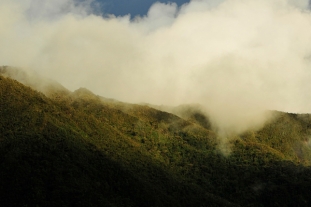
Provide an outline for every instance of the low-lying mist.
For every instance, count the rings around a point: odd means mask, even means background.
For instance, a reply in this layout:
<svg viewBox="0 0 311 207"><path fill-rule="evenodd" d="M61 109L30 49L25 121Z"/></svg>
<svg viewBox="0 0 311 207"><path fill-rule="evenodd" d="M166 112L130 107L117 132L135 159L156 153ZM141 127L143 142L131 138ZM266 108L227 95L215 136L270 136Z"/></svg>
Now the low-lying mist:
<svg viewBox="0 0 311 207"><path fill-rule="evenodd" d="M102 96L129 102L147 102L153 104L173 105L197 103L202 106L220 132L231 133L239 133L251 127L261 127L268 117L266 110L276 110L300 113L311 112L311 73L311 17L307 0L194 0L180 7L173 3L155 3L150 9L147 15L142 17L132 17L128 16L118 17L106 14L99 14L92 1L64 0L1 0L0 5L0 65L8 65L33 69L42 74L58 81L70 90L85 87Z"/></svg>

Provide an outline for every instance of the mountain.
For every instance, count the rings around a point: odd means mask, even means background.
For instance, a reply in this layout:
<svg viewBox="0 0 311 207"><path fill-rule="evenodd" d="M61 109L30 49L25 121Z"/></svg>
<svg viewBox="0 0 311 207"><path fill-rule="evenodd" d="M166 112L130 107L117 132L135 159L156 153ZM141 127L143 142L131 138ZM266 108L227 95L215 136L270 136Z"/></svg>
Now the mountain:
<svg viewBox="0 0 311 207"><path fill-rule="evenodd" d="M229 142L231 154L225 156L219 148L219 142L207 116L196 106L185 105L170 109L170 113L145 105L129 104L101 97L84 88L71 92L54 81L44 81L42 77L10 67L0 67L0 206L7 206L310 206L311 176L311 151L310 130L311 118L310 114L293 114L273 111L275 118L259 130L246 132L240 135L234 135Z"/></svg>

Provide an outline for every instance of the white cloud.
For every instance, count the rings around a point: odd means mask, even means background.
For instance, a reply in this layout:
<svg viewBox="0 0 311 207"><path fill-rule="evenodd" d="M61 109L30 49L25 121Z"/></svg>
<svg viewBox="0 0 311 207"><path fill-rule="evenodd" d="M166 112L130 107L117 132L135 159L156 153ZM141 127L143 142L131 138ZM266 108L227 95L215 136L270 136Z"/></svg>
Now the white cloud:
<svg viewBox="0 0 311 207"><path fill-rule="evenodd" d="M174 4L157 3L150 8L148 15L132 22L128 16L105 18L90 14L90 2L79 4L71 0L63 1L44 0L40 3L29 0L1 0L0 5L0 64L32 68L59 81L65 86L73 90L79 87L86 87L100 95L130 102L148 102L156 104L166 104L199 103L205 106L219 127L241 131L253 124L260 125L264 120L263 110L272 109L296 112L311 112L310 79L311 19L307 1L273 0L252 0L193 1L179 8Z"/></svg>

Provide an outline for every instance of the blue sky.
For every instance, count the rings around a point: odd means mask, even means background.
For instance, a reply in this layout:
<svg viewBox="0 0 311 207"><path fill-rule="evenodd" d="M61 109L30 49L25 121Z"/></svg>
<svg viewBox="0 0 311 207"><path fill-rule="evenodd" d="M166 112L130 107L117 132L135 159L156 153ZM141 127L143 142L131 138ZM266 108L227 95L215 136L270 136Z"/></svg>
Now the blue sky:
<svg viewBox="0 0 311 207"><path fill-rule="evenodd" d="M141 16L146 14L151 5L158 1L152 0L98 0L96 1L101 3L101 9L103 13L115 14L117 16L131 14L132 17L139 15ZM158 2L166 3L169 2L174 2L179 6L185 3L187 3L191 0L177 0L167 1L159 0Z"/></svg>

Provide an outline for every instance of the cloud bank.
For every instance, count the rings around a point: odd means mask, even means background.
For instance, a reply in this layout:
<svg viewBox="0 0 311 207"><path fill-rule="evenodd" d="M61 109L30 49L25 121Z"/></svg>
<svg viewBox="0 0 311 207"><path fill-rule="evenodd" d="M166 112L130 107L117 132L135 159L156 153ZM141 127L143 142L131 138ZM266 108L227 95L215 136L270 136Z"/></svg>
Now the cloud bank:
<svg viewBox="0 0 311 207"><path fill-rule="evenodd" d="M221 129L241 132L249 127L260 126L266 119L266 115L262 112L268 109L302 113L311 111L311 17L307 0L194 0L180 7L173 3L154 3L146 16L133 18L129 16L117 17L107 14L97 15L93 1L63 0L1 0L0 5L0 65L7 65L31 68L58 81L69 89L74 90L80 87L85 87L102 96L129 102L147 102L155 104L175 105L189 103L198 103L204 106L215 124Z"/></svg>

